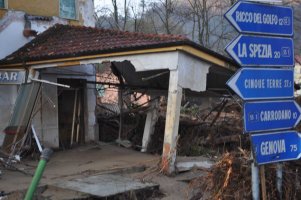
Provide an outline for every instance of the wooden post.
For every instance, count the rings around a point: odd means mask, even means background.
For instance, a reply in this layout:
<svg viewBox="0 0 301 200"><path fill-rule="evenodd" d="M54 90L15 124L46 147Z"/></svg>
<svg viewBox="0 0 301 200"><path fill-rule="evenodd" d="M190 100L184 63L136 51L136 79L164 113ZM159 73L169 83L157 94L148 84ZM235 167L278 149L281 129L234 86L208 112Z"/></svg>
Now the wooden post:
<svg viewBox="0 0 301 200"><path fill-rule="evenodd" d="M165 129L164 138L163 152L161 166L162 171L167 174L172 174L175 170L176 149L178 134L179 121L180 115L180 111L182 95L182 89L178 84L178 75L179 77L178 71L170 71L169 87L168 92L168 99L166 115Z"/></svg>
<svg viewBox="0 0 301 200"><path fill-rule="evenodd" d="M260 174L261 184L262 196L262 200L267 200L266 185L265 172L265 168L263 164L261 167L260 165Z"/></svg>
<svg viewBox="0 0 301 200"><path fill-rule="evenodd" d="M118 103L120 111L119 125L118 138L119 142L122 142L120 141L125 138L122 137L123 127L123 91L122 87L120 87L118 93ZM117 145L120 146L120 143Z"/></svg>
<svg viewBox="0 0 301 200"><path fill-rule="evenodd" d="M74 106L73 113L72 126L71 135L70 142L70 146L72 146L73 142L74 135L74 131L75 122L76 110L77 100L78 92L76 88L75 93Z"/></svg>
<svg viewBox="0 0 301 200"><path fill-rule="evenodd" d="M76 142L78 145L79 141L79 136L81 121L80 114L81 116L81 96L80 94L78 101L78 105L77 120L77 127L76 131L77 129L76 136Z"/></svg>

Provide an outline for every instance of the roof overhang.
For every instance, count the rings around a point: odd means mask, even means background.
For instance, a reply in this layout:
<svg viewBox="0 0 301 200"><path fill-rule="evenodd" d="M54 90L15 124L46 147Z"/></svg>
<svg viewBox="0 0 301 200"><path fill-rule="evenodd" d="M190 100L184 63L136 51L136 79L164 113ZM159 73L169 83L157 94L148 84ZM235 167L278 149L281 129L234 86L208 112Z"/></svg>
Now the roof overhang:
<svg viewBox="0 0 301 200"><path fill-rule="evenodd" d="M77 56L69 58L65 58L46 60L36 61L32 61L20 63L12 64L4 64L0 66L0 68L23 68L27 67L36 68L59 67L73 66L82 64L91 63L97 63L101 60L103 61L107 59L109 60L113 58L120 57L130 56L135 55L160 53L169 52L173 52L178 51L186 53L196 58L210 63L214 65L228 69L234 71L236 70L236 67L231 63L219 57L212 55L207 52L202 51L194 47L187 45L180 45L178 46L166 47L136 50L120 52L105 53L101 54L82 56Z"/></svg>

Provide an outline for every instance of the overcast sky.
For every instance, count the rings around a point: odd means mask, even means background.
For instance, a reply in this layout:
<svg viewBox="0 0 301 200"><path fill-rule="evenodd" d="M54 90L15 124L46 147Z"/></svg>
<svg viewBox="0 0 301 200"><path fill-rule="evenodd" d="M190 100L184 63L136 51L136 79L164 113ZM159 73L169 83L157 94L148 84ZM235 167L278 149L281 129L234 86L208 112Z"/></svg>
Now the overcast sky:
<svg viewBox="0 0 301 200"><path fill-rule="evenodd" d="M101 8L105 7L110 9L111 10L113 9L112 4L112 0L94 0L95 5L95 9L98 10ZM133 5L134 9L139 9L139 5L141 1L142 0L127 0L127 3L131 8ZM119 10L123 10L124 4L124 0L117 0ZM146 4L149 4L151 2L158 2L161 0L145 0Z"/></svg>
<svg viewBox="0 0 301 200"><path fill-rule="evenodd" d="M99 7L99 6L103 7L101 6L110 7L112 6L112 1L110 0L94 0L95 4L95 8Z"/></svg>
<svg viewBox="0 0 301 200"><path fill-rule="evenodd" d="M95 7L96 9L100 7L106 7L112 9L112 0L95 0ZM127 0L127 3L130 5L139 5L140 0ZM124 0L117 0L118 6L121 10L123 8Z"/></svg>

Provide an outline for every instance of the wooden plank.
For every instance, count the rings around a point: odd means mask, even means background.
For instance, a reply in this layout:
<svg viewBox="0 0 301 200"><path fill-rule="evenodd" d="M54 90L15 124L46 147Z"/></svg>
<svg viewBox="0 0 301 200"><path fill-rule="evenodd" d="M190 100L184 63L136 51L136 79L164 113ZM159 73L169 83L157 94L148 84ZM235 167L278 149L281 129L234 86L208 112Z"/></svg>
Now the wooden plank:
<svg viewBox="0 0 301 200"><path fill-rule="evenodd" d="M261 184L262 196L262 200L267 200L267 195L266 184L265 173L265 169L264 165L261 165L260 168L260 174Z"/></svg>

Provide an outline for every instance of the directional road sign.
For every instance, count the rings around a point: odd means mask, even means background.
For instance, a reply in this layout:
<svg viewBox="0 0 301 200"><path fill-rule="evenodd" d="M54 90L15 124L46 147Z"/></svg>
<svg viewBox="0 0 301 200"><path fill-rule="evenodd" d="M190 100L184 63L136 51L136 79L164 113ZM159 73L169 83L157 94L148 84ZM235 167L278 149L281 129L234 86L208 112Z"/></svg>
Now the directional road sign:
<svg viewBox="0 0 301 200"><path fill-rule="evenodd" d="M283 69L261 68L241 68L226 84L238 95L244 100L269 99L278 99L293 98L294 92L294 73L293 69Z"/></svg>
<svg viewBox="0 0 301 200"><path fill-rule="evenodd" d="M265 34L270 35L289 36L293 36L293 11L291 7L278 6L274 5L255 3L251 2L239 1L235 4L234 4L230 10L228 10L225 16L228 20L238 31L242 33Z"/></svg>
<svg viewBox="0 0 301 200"><path fill-rule="evenodd" d="M278 132L262 134L257 134L251 135L252 148L256 161L259 165L264 164L282 161L295 160L300 159L301 155L301 134L294 131L288 131L286 132Z"/></svg>
<svg viewBox="0 0 301 200"><path fill-rule="evenodd" d="M262 67L266 66L277 67L294 67L294 56L293 39L289 38L272 37L260 36L240 35L227 46L226 50L233 59L242 66L245 67L249 66L256 67Z"/></svg>
<svg viewBox="0 0 301 200"><path fill-rule="evenodd" d="M274 130L280 130L289 129L294 127L300 122L301 118L301 110L298 104L293 100L286 100L282 101L269 101L247 102L244 103L244 132L256 132Z"/></svg>

